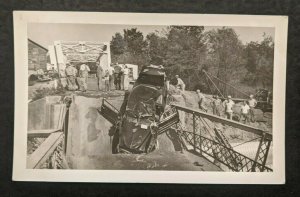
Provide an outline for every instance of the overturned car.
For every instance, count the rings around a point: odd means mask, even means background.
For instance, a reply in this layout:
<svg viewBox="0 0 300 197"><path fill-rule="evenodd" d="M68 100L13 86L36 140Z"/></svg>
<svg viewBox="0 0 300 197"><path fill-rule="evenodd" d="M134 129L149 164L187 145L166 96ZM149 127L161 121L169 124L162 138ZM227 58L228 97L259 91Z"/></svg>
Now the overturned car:
<svg viewBox="0 0 300 197"><path fill-rule="evenodd" d="M123 103L119 111L106 100L104 98L100 111L101 115L111 122L113 125L110 131L110 135L113 137L112 144L112 153L148 153L154 150L157 146L157 137L179 121L178 112L174 109L170 108L166 111L166 107L167 89L165 81L165 72L163 66L155 66L151 65L143 68L139 75L139 76L133 87L130 91L126 92Z"/></svg>

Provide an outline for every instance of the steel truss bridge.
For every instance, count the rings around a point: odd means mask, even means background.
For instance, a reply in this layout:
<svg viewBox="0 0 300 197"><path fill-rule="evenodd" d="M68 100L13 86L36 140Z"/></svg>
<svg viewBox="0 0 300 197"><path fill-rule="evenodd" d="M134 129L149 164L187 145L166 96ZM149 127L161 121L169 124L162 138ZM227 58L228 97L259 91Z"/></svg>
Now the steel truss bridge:
<svg viewBox="0 0 300 197"><path fill-rule="evenodd" d="M60 41L62 52L70 62L94 62L98 61L100 57L104 54L108 54L109 53L108 48L108 44L106 44L98 42L87 42L89 41L82 42L62 41Z"/></svg>

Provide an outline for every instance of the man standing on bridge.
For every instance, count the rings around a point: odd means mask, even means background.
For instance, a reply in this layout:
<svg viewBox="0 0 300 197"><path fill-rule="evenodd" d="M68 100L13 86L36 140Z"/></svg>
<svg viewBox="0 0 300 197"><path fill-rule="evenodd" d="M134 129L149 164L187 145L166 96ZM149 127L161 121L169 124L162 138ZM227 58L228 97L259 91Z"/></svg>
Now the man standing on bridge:
<svg viewBox="0 0 300 197"><path fill-rule="evenodd" d="M248 101L250 109L249 114L250 112L250 119L253 123L255 120L254 108L255 108L257 104L256 98L255 100L253 96L254 95L250 95L250 99Z"/></svg>
<svg viewBox="0 0 300 197"><path fill-rule="evenodd" d="M181 78L179 78L179 75L174 76L176 77L177 81L177 87L183 91L185 91L185 84Z"/></svg>
<svg viewBox="0 0 300 197"><path fill-rule="evenodd" d="M212 102L213 114L219 116L221 116L221 108L222 102L219 96L217 95L213 97L214 99Z"/></svg>
<svg viewBox="0 0 300 197"><path fill-rule="evenodd" d="M245 125L248 121L249 123L249 112L250 108L248 104L247 105L247 101L244 101L242 106L241 109L241 114L240 123L244 117L244 123Z"/></svg>
<svg viewBox="0 0 300 197"><path fill-rule="evenodd" d="M109 69L105 70L104 81L105 87L105 91L110 91L110 87L109 76L109 70L107 70Z"/></svg>
<svg viewBox="0 0 300 197"><path fill-rule="evenodd" d="M102 90L103 90L103 69L100 63L99 62L97 69L97 73L98 83L98 87L99 91Z"/></svg>
<svg viewBox="0 0 300 197"><path fill-rule="evenodd" d="M118 64L117 62L116 65L114 67L114 79L115 89L117 90L121 90L121 69L122 69Z"/></svg>
<svg viewBox="0 0 300 197"><path fill-rule="evenodd" d="M84 92L86 92L87 88L87 83L88 75L90 71L90 69L88 65L84 64L83 63L80 67L79 73L80 83L79 82L80 86L80 90Z"/></svg>
<svg viewBox="0 0 300 197"><path fill-rule="evenodd" d="M67 69L66 67L65 71L67 78L67 84L68 90L69 90L73 91L78 89L78 87L76 83L76 79L77 73L78 72L76 68L74 68L74 66L69 63L67 63Z"/></svg>
<svg viewBox="0 0 300 197"><path fill-rule="evenodd" d="M199 100L198 101L199 109L204 110L202 111L207 112L207 108L205 106L205 98L203 94L201 93L199 89L196 90L197 94Z"/></svg>
<svg viewBox="0 0 300 197"><path fill-rule="evenodd" d="M129 84L129 77L128 79L129 75L128 77L129 73L129 70L127 66L128 65L124 65L123 72L123 87L125 91L128 90Z"/></svg>
<svg viewBox="0 0 300 197"><path fill-rule="evenodd" d="M225 106L225 111L227 118L228 119L232 120L233 113L233 109L232 109L235 103L233 102L230 95L229 95L225 101L223 103L224 108Z"/></svg>
<svg viewBox="0 0 300 197"><path fill-rule="evenodd" d="M114 69L112 64L108 67L109 79L109 89L112 90L114 89Z"/></svg>

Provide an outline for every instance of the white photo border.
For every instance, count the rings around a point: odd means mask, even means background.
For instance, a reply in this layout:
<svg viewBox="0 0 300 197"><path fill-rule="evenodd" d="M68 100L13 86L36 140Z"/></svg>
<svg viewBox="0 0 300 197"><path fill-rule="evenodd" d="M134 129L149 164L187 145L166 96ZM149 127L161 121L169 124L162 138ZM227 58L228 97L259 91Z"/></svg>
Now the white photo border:
<svg viewBox="0 0 300 197"><path fill-rule="evenodd" d="M286 78L286 64L288 16L235 15L185 14L145 13L74 12L24 11L13 11L14 25L14 43L15 65L15 107L14 140L13 171L13 175L12 179L15 181L31 181L72 182L106 182L129 183L182 183L186 184L190 183L223 184L285 184L285 100ZM184 25L219 26L260 27L275 27L275 37L273 95L273 172L220 172L186 171L165 171L143 170L77 170L31 169L26 169L27 125L28 95L28 64L27 23L61 23L84 24L105 24L140 25Z"/></svg>

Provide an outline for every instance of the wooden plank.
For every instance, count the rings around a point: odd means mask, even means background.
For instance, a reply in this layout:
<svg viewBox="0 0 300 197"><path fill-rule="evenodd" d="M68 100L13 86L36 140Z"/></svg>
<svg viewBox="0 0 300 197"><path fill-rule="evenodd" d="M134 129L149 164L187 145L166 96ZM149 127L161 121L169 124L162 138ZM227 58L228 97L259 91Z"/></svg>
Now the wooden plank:
<svg viewBox="0 0 300 197"><path fill-rule="evenodd" d="M41 166L46 160L53 152L59 143L63 136L63 132L54 132L56 133L52 133L36 150L27 158L27 168L32 169L36 168L40 168Z"/></svg>
<svg viewBox="0 0 300 197"><path fill-rule="evenodd" d="M194 113L197 115L201 116L201 117L209 119L209 120L225 124L232 127L236 128L252 133L256 134L260 136L261 136L265 135L265 139L272 140L272 134L266 132L266 131L244 124L231 120L227 119L200 111L201 110L196 110L192 108L180 106L180 105L173 104L171 105L182 111L189 113Z"/></svg>
<svg viewBox="0 0 300 197"><path fill-rule="evenodd" d="M55 132L61 131L61 129L47 129L43 130L32 130L28 131L27 135L29 139L30 138L34 138L37 137L42 138L47 137L51 134Z"/></svg>

